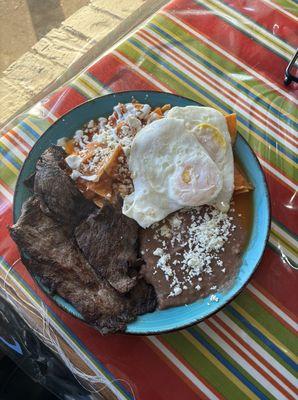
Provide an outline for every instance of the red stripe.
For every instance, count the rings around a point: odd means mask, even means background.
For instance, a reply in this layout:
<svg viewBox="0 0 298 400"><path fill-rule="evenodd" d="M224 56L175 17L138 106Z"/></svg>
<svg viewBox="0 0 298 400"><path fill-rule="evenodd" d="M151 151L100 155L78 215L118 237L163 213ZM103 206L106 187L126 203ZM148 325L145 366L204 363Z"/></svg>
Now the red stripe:
<svg viewBox="0 0 298 400"><path fill-rule="evenodd" d="M279 302L267 291L261 286L257 284L258 283L254 281L253 286L259 291L274 304L279 308L293 320L294 322L298 323L298 319L296 314L291 313L289 310L285 309L283 305ZM271 312L273 312L272 310Z"/></svg>
<svg viewBox="0 0 298 400"><path fill-rule="evenodd" d="M293 314L297 313L298 302L297 295L298 276L297 272L291 267L276 253L268 246L266 249L260 266L255 273L253 277L253 284L257 284L264 288L268 292L280 303Z"/></svg>
<svg viewBox="0 0 298 400"><path fill-rule="evenodd" d="M26 157L29 151L25 150L24 149L15 139L13 135L9 135L9 131L7 134L3 135L4 138L14 146Z"/></svg>
<svg viewBox="0 0 298 400"><path fill-rule="evenodd" d="M12 129L7 132L6 131L6 135L9 135L16 138L20 143L22 143L23 146L28 149L28 152L31 148L31 145L27 144L29 143L25 141L22 136L17 133L14 129Z"/></svg>
<svg viewBox="0 0 298 400"><path fill-rule="evenodd" d="M242 61L248 66L284 90L294 93L296 85L285 87L283 84L283 76L288 63L270 50L255 42L252 38L247 36L204 8L189 0L177 0L168 6L167 10L172 11L173 15L189 26L232 55L237 59ZM268 60L270 60L270 68L268 68ZM187 9L191 9L191 12L186 12Z"/></svg>
<svg viewBox="0 0 298 400"><path fill-rule="evenodd" d="M232 329L223 321L216 315L214 316L208 320L205 321L207 322L211 322L213 318L219 325L220 325L235 339L235 343L238 343L237 342L242 345L245 349L257 359L266 367L284 383L288 386L294 391L296 391L296 389L292 384L292 383L288 381L284 375L283 375L270 364L256 351L249 345ZM248 360L249 359L247 355L244 355L244 358ZM265 372L260 372L263 374L267 376L269 375ZM274 385L279 388L281 387L277 383ZM281 389L282 392L285 389ZM272 383L271 379L273 378L269 378Z"/></svg>
<svg viewBox="0 0 298 400"><path fill-rule="evenodd" d="M63 115L75 107L82 103L86 101L86 98L73 88L71 87L63 87L56 92L48 99L43 103L43 106L56 116L59 117Z"/></svg>
<svg viewBox="0 0 298 400"><path fill-rule="evenodd" d="M150 347L162 360L165 363L176 373L180 376L186 384L192 388L192 390L200 396L199 398L202 399L208 399L208 398L198 387L193 384L191 380L187 378L184 374L181 374L177 367L151 342L149 340L143 339L147 341L146 342ZM183 365L186 365L186 363L184 359L180 356L177 353L174 349L170 348L168 344L161 339L163 338L159 336L158 339L171 353L183 363ZM198 377L198 379L208 386L208 383L200 376L198 376L196 372L188 365L187 365L187 369L189 369L192 373ZM214 389L210 387L210 389L214 394Z"/></svg>
<svg viewBox="0 0 298 400"><path fill-rule="evenodd" d="M266 170L265 173L270 195L271 206L272 214L276 220L284 225L294 234L298 234L298 230L296 216L295 199L293 203L293 197L295 194L295 192L283 183L271 173Z"/></svg>
<svg viewBox="0 0 298 400"><path fill-rule="evenodd" d="M196 370L192 368L192 366L188 364L184 358L176 351L176 349L171 346L166 340L164 336L159 336L158 339L181 363L186 366L188 370L192 372L193 375L197 376L200 381L202 381L205 386L219 399L223 399L223 396L218 392L216 390L213 386L211 386L207 380L201 376L200 376ZM165 360L167 360L167 362L173 366L173 362L172 364L165 356ZM189 382L190 382L188 378L186 376L185 379Z"/></svg>
<svg viewBox="0 0 298 400"><path fill-rule="evenodd" d="M249 0L249 6L247 6L247 2L242 0L223 0L227 5L237 11L241 14L246 16L250 19L254 20L255 22L263 27L273 35L278 37L288 43L295 48L298 47L297 24L294 19L289 17L267 3L263 2L259 0Z"/></svg>
<svg viewBox="0 0 298 400"><path fill-rule="evenodd" d="M269 126L272 131L278 136L280 141L283 142L282 139L296 145L295 136L288 132L277 123L269 120L268 115L264 115L263 112L258 109L251 104L247 102L245 98L238 96L237 93L231 91L226 87L221 87L221 94L225 94L226 98L230 100L232 103L241 104L241 108L249 114L252 120L258 121L263 123L265 127ZM186 58L182 58L181 54L177 54L174 50L169 47L166 47L164 42L151 34L150 31L144 30L138 31L138 36L143 40L145 40L158 50L163 45L163 52L167 54L177 63L183 66L201 79L209 86L218 91L218 82L212 79L211 76L206 76L205 71L199 71L199 67L190 62Z"/></svg>
<svg viewBox="0 0 298 400"><path fill-rule="evenodd" d="M245 289L248 291L249 291L249 295L254 298L254 299L257 303L261 305L261 307L266 309L268 313L272 314L274 317L276 319L287 329L292 331L292 333L296 334L296 330L290 325L276 312L271 308L263 301L248 288ZM287 311L286 314L288 314Z"/></svg>
<svg viewBox="0 0 298 400"><path fill-rule="evenodd" d="M224 335L224 333L215 326L210 319L208 321L208 318L205 322L212 330L232 348L237 353L249 363L247 364L249 364L263 376L274 386L285 395L288 399L292 399L295 400L294 398L287 393L287 391L278 385L274 379L267 373L256 363L250 358L248 357L246 353L241 350L235 343L237 343L237 340L236 342L232 342L229 338ZM255 353L252 349L248 350L252 353ZM280 379L280 375L275 373L275 375L277 375ZM231 357L229 354L228 355ZM263 364L263 359L262 362Z"/></svg>
<svg viewBox="0 0 298 400"><path fill-rule="evenodd" d="M144 77L136 73L136 71L127 65L117 58L112 53L103 58L100 63L94 65L90 67L89 71L93 76L110 89L115 92L130 90L157 90L156 86Z"/></svg>

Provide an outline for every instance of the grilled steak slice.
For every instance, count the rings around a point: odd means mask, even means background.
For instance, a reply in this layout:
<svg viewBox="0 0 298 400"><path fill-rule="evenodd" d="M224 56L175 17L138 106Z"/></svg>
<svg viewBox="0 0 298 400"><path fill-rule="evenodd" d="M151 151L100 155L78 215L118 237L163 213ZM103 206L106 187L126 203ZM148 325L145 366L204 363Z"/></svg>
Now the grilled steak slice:
<svg viewBox="0 0 298 400"><path fill-rule="evenodd" d="M130 292L129 295L134 308L136 314L139 315L154 311L157 305L157 301L156 294L154 289L152 285L147 284L144 279L140 279L138 282Z"/></svg>
<svg viewBox="0 0 298 400"><path fill-rule="evenodd" d="M76 240L79 246L86 258L100 276L106 279L119 293L127 293L136 283L136 277L138 226L136 222L122 214L120 207L115 207L107 203L103 208L92 214L75 229L75 234Z"/></svg>
<svg viewBox="0 0 298 400"><path fill-rule="evenodd" d="M43 213L40 207L40 200L36 197L32 197L23 205L22 214L17 223L10 228L10 233L22 253L27 256L23 258L25 263L34 273L40 277L42 282L74 305L82 314L86 321L94 324L103 333L112 332L124 329L127 323L135 318L136 311L130 300L120 295L106 280L101 280L85 259L73 241L67 237L65 230L61 225Z"/></svg>
<svg viewBox="0 0 298 400"><path fill-rule="evenodd" d="M42 211L59 222L64 223L73 228L81 222L81 221L97 208L92 201L87 200L77 188L75 184L67 174L67 167L65 160L66 154L62 147L56 146L51 146L42 154L36 165L36 173L34 183L34 192L40 198Z"/></svg>

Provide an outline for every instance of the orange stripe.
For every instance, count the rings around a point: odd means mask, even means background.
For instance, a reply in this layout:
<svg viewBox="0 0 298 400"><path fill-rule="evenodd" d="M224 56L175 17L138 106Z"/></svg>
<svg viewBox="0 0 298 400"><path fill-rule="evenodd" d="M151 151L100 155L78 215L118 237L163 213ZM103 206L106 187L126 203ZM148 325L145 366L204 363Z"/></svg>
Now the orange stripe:
<svg viewBox="0 0 298 400"><path fill-rule="evenodd" d="M250 346L238 335L216 315L215 314L212 318L220 325L235 339L236 343L238 342L266 367L286 385L290 388L295 392L296 392L296 388L292 384L292 383L288 381L284 375L283 375L270 364L257 352ZM268 375L265 371L261 370L261 373L259 369L259 372L263 375L267 377ZM244 354L243 358L244 358L248 361L247 355ZM243 353L240 349L236 349L238 353ZM272 380L273 379L269 376L268 380ZM255 364L254 362L250 360L249 362ZM289 396L287 392L286 394L288 396ZM225 339L226 341L229 339ZM278 386L279 390L280 386Z"/></svg>
<svg viewBox="0 0 298 400"><path fill-rule="evenodd" d="M11 130L6 133L6 134L10 134L12 136L18 137L17 138L24 146L25 147L28 149L28 152L31 148L31 146L24 140L22 136L15 131L16 130L11 129Z"/></svg>
<svg viewBox="0 0 298 400"><path fill-rule="evenodd" d="M0 179L0 183L9 193L13 195L13 191L4 181Z"/></svg>
<svg viewBox="0 0 298 400"><path fill-rule="evenodd" d="M251 114L253 112L254 116L253 117L261 123L260 114L260 110L256 109L253 105L248 104L245 98L237 96L238 95L229 89L225 88L223 90L229 99L234 102L235 98L239 99L242 102L241 107ZM195 66L185 58L183 58L184 64L191 68L193 74L197 76L206 83L210 86L217 90L218 86L214 80L212 80L209 75L208 80L205 76L203 71L198 73ZM272 124L270 121L270 129L276 133L279 137L290 143L294 145L296 144L295 137L290 133L288 131L286 136L281 132L286 132L285 128L281 127L278 129L274 126L272 120ZM151 35L150 32L141 30L136 34L154 46L158 43L159 44L164 46L164 43L159 39ZM175 61L181 65L183 65L180 60L183 56L176 54L174 50L165 47L163 51L168 54L170 54ZM264 124L269 123L268 119L261 122ZM266 114L262 113L265 120ZM277 125L276 121L274 125Z"/></svg>
<svg viewBox="0 0 298 400"><path fill-rule="evenodd" d="M17 142L13 136L10 136L7 134L3 136L6 138L7 142L8 141L13 145L25 156L29 155L28 154L28 151L25 151Z"/></svg>

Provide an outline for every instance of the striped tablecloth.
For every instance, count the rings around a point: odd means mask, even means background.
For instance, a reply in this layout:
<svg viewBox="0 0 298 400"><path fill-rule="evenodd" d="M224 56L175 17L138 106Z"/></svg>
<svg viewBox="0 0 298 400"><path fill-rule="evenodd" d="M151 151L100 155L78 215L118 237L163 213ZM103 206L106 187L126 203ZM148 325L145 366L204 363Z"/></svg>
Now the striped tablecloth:
<svg viewBox="0 0 298 400"><path fill-rule="evenodd" d="M295 0L174 0L157 14L143 27L104 57L96 61L71 82L37 105L19 120L17 124L2 132L0 139L1 259L0 273L1 295L8 299L46 344L56 349L67 365L80 380L108 399L172 400L213 399L297 399L295 384L295 338L297 305L297 258L295 252L295 234L297 230L297 204L295 196L295 148L297 137L297 83L285 88L283 84L284 71L298 44ZM62 311L39 290L20 261L17 250L8 236L6 226L12 222L11 206L15 182L22 164L32 145L55 120L73 107L89 99L103 94L132 89L150 89L178 93L225 112L237 112L239 132L248 140L263 166L271 193L273 219L269 243L261 265L245 290L228 306L211 318L186 330L156 337L134 337L122 335L103 337L93 329Z"/></svg>

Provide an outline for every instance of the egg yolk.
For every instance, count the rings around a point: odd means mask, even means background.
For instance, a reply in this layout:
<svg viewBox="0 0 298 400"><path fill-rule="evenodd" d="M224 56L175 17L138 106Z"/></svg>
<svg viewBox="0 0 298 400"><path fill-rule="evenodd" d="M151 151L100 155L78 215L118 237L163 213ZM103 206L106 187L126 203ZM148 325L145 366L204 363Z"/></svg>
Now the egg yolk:
<svg viewBox="0 0 298 400"><path fill-rule="evenodd" d="M226 146L226 141L224 137L217 127L216 127L213 125L206 123L202 123L197 125L197 129L201 132L207 132L208 136L212 138L220 147L225 148Z"/></svg>

